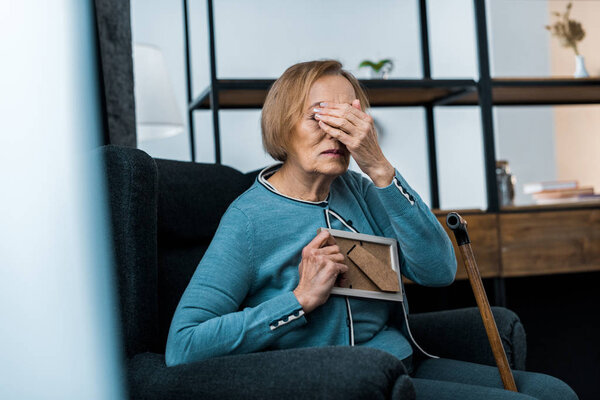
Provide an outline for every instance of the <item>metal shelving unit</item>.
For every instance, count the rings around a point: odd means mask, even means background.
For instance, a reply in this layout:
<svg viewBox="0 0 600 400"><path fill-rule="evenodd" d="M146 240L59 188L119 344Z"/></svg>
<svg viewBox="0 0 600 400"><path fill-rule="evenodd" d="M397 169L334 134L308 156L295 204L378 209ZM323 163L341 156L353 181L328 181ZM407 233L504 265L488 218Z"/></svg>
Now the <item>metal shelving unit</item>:
<svg viewBox="0 0 600 400"><path fill-rule="evenodd" d="M485 1L473 0L476 24L477 53L479 68L479 80L451 79L432 79L431 74L426 0L419 0L419 15L423 79L361 80L373 107L386 107L423 106L425 111L430 178L431 208L438 209L440 204L433 110L435 106L452 106L479 105L481 114L487 202L487 212L500 212L496 183L494 135L492 107L508 105L519 106L534 105L583 104L600 103L600 79L546 78L492 78L490 73ZM192 162L195 160L193 117L196 110L211 109L214 131L215 163L221 163L219 109L260 109L274 79L218 79L216 75L216 60L213 0L207 0L210 65L210 85L198 96L194 98L192 92L189 39L188 0L183 0L188 105L189 135Z"/></svg>

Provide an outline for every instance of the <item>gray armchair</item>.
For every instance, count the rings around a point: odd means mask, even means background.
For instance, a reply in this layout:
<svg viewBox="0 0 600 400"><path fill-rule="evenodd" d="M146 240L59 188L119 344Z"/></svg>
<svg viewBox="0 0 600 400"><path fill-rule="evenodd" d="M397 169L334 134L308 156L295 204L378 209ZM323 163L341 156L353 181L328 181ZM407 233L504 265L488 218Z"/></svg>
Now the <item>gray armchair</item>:
<svg viewBox="0 0 600 400"><path fill-rule="evenodd" d="M253 183L256 173L245 174L225 166L154 159L142 151L126 147L106 146L99 150L106 167L108 194L113 234L122 333L130 398L139 399L269 398L302 399L312 398L335 399L413 399L414 393L411 381L402 362L386 352L367 348L333 347L269 351L244 355L227 356L175 367L166 367L164 357L167 334L175 308L197 265L209 244L221 217L230 203ZM439 356L494 365L494 361L477 308L410 315L411 327L418 342L427 350ZM518 369L524 368L526 346L524 329L516 315L505 308L494 308L494 314L511 367Z"/></svg>

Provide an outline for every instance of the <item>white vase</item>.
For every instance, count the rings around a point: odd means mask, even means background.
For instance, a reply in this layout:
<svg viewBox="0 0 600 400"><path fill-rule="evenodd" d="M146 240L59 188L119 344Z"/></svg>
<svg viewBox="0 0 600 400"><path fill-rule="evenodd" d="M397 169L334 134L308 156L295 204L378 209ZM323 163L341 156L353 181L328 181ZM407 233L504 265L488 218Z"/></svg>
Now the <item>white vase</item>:
<svg viewBox="0 0 600 400"><path fill-rule="evenodd" d="M384 79L383 71L382 70L376 71L372 69L369 69L369 73L370 79Z"/></svg>
<svg viewBox="0 0 600 400"><path fill-rule="evenodd" d="M585 78L589 77L589 75L585 67L584 58L582 55L576 55L576 69L574 75L575 78Z"/></svg>

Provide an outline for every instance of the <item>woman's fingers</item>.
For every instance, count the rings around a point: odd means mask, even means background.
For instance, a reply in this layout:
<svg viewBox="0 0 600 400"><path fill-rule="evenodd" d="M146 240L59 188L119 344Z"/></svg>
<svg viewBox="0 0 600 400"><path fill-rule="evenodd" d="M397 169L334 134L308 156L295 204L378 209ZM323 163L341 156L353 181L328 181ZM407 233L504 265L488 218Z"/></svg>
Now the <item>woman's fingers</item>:
<svg viewBox="0 0 600 400"><path fill-rule="evenodd" d="M321 111L315 115L315 119L323 119L323 121L325 117L330 117L332 121L340 121L340 124L344 123L353 126L363 126L366 122L354 114L353 113L335 109L326 109L320 109Z"/></svg>
<svg viewBox="0 0 600 400"><path fill-rule="evenodd" d="M337 128L335 128L322 121L319 121L319 127L326 132L346 146L349 150L355 147L355 142L357 140L347 133Z"/></svg>
<svg viewBox="0 0 600 400"><path fill-rule="evenodd" d="M346 264L340 263L336 263L336 267L338 268L338 274L345 274L348 270L348 266Z"/></svg>
<svg viewBox="0 0 600 400"><path fill-rule="evenodd" d="M310 312L315 308L326 302L334 285L339 278L343 280L348 268L343 262L345 257L339 252L339 248L335 245L331 245L320 249L316 249L308 248L310 255L303 257L299 267L300 272L300 280L294 292L300 303L306 312ZM330 254L320 254L325 252L334 252Z"/></svg>
<svg viewBox="0 0 600 400"><path fill-rule="evenodd" d="M317 262L325 263L331 260L341 263L345 262L345 256L340 252L340 248L337 245L327 246L313 252Z"/></svg>
<svg viewBox="0 0 600 400"><path fill-rule="evenodd" d="M315 250L321 248L325 244L335 244L335 241L328 230L323 230L313 238L303 249L303 257L309 253L311 249Z"/></svg>
<svg viewBox="0 0 600 400"><path fill-rule="evenodd" d="M317 271L330 268L334 265L342 265L343 267L341 272L345 272L347 269L346 265L344 264L345 260L345 256L339 252L330 252L326 255L323 251L326 249L320 249L309 259L309 263L312 264L312 268Z"/></svg>
<svg viewBox="0 0 600 400"><path fill-rule="evenodd" d="M335 253L337 254L333 254L326 256L331 260L339 263L343 263L345 260L345 259L344 255L340 253Z"/></svg>
<svg viewBox="0 0 600 400"><path fill-rule="evenodd" d="M353 123L346 119L327 115L321 115L317 114L315 117L317 120L322 121L335 128L337 128L349 134L356 134L357 126L353 124Z"/></svg>
<svg viewBox="0 0 600 400"><path fill-rule="evenodd" d="M303 261L308 261L316 267L323 266L331 261L343 263L345 259L345 255L341 254L339 246L335 245L335 240L328 231L323 231L316 236L307 246L305 246L302 252L302 257ZM323 247L315 248L319 243L323 243ZM304 269L304 265L300 268Z"/></svg>
<svg viewBox="0 0 600 400"><path fill-rule="evenodd" d="M360 121L369 122L372 120L372 117L360 109L360 103L355 99L352 104L352 105L344 103L321 103L321 107L319 107L319 113L324 114L331 115L343 118L349 119L353 124L358 125ZM353 106L357 103L359 107Z"/></svg>
<svg viewBox="0 0 600 400"><path fill-rule="evenodd" d="M336 245L336 242L334 236L329 233L329 235L326 241L326 246L331 246Z"/></svg>
<svg viewBox="0 0 600 400"><path fill-rule="evenodd" d="M310 312L315 308L326 302L338 278L343 279L348 268L344 263L345 257L340 251L340 247L336 245L335 240L329 231L324 230L317 235L309 244L305 246L302 252L302 259L299 266L299 282L294 292L299 301L306 312Z"/></svg>
<svg viewBox="0 0 600 400"><path fill-rule="evenodd" d="M340 247L334 244L332 245L328 245L321 248L316 251L317 254L329 255L331 254L340 253Z"/></svg>
<svg viewBox="0 0 600 400"><path fill-rule="evenodd" d="M361 147L361 143L370 140L371 136L376 135L374 129L372 117L364 112L360 109L360 102L356 99L351 104L333 103L321 103L321 108L314 109L319 112L315 115L315 119L319 121L319 127L324 131L346 146L349 151L356 157L354 151Z"/></svg>
<svg viewBox="0 0 600 400"><path fill-rule="evenodd" d="M338 277L337 281L337 285L340 287L348 287L349 285L349 280L346 275L347 274L340 274Z"/></svg>
<svg viewBox="0 0 600 400"><path fill-rule="evenodd" d="M325 265L324 271L325 271L327 275L337 278L338 275L343 274L348 271L348 267L345 264L331 261Z"/></svg>
<svg viewBox="0 0 600 400"><path fill-rule="evenodd" d="M330 117L335 118L338 120L345 121L353 126L363 127L367 124L366 120L354 113L358 112L362 113L363 112L351 106L345 105L349 108L340 109L336 108L320 108L314 110L319 110L315 116L316 119L322 119L325 117Z"/></svg>

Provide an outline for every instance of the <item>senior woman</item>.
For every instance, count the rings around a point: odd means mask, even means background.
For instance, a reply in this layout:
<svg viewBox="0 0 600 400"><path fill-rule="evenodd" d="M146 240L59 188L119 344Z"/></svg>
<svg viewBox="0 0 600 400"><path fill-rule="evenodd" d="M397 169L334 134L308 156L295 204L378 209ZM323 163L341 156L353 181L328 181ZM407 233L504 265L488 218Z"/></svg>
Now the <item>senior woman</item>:
<svg viewBox="0 0 600 400"><path fill-rule="evenodd" d="M503 391L496 368L451 360L431 359L411 365L412 346L401 330L390 322L403 312L398 303L330 295L333 286L343 280L347 267L339 248L327 231L315 233L322 226L397 239L402 274L418 284L432 286L448 285L454 280L456 259L451 241L431 211L384 155L379 145L371 116L367 114L368 100L358 81L335 60L298 63L288 68L269 90L262 112L262 133L265 150L279 162L262 170L253 185L233 202L223 216L217 231L180 301L173 318L167 344L166 361L169 366L231 354L314 346L349 345L373 347L390 353L403 361L411 371L418 398L442 398L446 394L503 399L532 398L525 395ZM522 391L540 398L576 398L568 386L553 378L544 375L515 371L516 382ZM348 169L351 156L369 179Z"/></svg>

